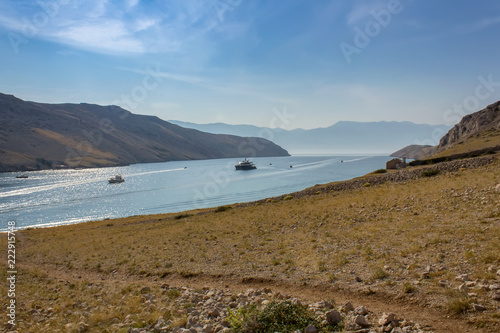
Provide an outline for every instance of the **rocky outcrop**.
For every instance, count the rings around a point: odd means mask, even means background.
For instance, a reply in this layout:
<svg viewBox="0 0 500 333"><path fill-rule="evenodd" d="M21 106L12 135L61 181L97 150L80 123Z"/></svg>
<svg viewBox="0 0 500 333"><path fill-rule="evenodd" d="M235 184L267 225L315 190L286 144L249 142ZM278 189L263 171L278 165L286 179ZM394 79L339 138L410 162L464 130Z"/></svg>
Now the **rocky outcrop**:
<svg viewBox="0 0 500 333"><path fill-rule="evenodd" d="M474 135L492 130L500 130L500 101L492 104L480 111L464 116L459 123L449 130L447 134L442 137L437 148L439 150L447 149L460 142L461 142Z"/></svg>
<svg viewBox="0 0 500 333"><path fill-rule="evenodd" d="M423 157L431 154L435 150L435 146L425 145L409 145L395 152L390 155L392 157L397 157L401 158L405 157L411 159L419 159Z"/></svg>

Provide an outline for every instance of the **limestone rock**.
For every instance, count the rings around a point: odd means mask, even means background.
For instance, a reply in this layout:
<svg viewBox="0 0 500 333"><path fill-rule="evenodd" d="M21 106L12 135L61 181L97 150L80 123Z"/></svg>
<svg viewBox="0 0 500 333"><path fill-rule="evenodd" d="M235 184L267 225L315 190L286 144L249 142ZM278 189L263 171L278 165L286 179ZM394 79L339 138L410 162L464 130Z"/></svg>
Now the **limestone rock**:
<svg viewBox="0 0 500 333"><path fill-rule="evenodd" d="M474 310L479 312L486 311L486 307L482 305L473 303L472 306Z"/></svg>
<svg viewBox="0 0 500 333"><path fill-rule="evenodd" d="M380 318L378 322L380 326L385 326L389 324L393 321L395 320L395 314L393 313L384 313L381 318Z"/></svg>
<svg viewBox="0 0 500 333"><path fill-rule="evenodd" d="M365 316L359 315L357 315L354 320L355 324L356 324L362 327L366 327L370 326Z"/></svg>
<svg viewBox="0 0 500 333"><path fill-rule="evenodd" d="M331 310L326 313L326 318L327 322L331 325L335 325L341 322L343 319L340 313L336 310Z"/></svg>
<svg viewBox="0 0 500 333"><path fill-rule="evenodd" d="M363 306L360 306L356 307L354 311L355 311L355 313L363 316L367 314L368 314L368 310Z"/></svg>
<svg viewBox="0 0 500 333"><path fill-rule="evenodd" d="M355 309L351 302L347 301L342 305L341 309L347 312L350 312L354 310Z"/></svg>

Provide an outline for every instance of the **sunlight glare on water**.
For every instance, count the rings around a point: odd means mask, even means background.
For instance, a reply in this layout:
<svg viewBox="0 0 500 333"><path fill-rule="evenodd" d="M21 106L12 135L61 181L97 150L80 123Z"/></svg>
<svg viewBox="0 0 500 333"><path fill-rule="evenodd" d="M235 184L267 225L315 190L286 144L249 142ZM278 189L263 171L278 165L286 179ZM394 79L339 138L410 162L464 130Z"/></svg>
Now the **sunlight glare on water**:
<svg viewBox="0 0 500 333"><path fill-rule="evenodd" d="M292 156L284 157L253 158L258 169L247 171L236 171L234 167L238 159L224 159L141 164L127 166L76 170L51 170L28 172L29 179L16 179L17 172L0 174L0 214L3 221L16 220L19 228L50 226L137 215L177 212L198 208L214 207L239 202L246 202L284 194L300 190L317 184L353 178L384 167L389 157L381 156ZM109 184L107 179L119 173L127 180L120 184Z"/></svg>

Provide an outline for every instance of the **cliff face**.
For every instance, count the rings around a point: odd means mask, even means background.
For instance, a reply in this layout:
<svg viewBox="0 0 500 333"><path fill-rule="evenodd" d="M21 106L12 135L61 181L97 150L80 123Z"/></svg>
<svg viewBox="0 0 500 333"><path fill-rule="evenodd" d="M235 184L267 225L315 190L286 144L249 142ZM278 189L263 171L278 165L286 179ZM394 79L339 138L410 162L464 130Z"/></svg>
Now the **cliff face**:
<svg viewBox="0 0 500 333"><path fill-rule="evenodd" d="M230 135L217 135L181 127L152 116L137 115L116 106L103 106L87 104L46 104L24 101L13 96L0 94L0 118L2 122L0 129L0 171L12 171L46 169L62 164L72 167L96 167L179 160L266 156L287 156L288 152L270 141L260 138L246 138Z"/></svg>
<svg viewBox="0 0 500 333"><path fill-rule="evenodd" d="M439 150L447 149L458 143L467 139L475 135L489 131L495 131L500 130L500 100L482 110L469 115L464 116L459 123L449 130L447 134L442 137L437 148Z"/></svg>

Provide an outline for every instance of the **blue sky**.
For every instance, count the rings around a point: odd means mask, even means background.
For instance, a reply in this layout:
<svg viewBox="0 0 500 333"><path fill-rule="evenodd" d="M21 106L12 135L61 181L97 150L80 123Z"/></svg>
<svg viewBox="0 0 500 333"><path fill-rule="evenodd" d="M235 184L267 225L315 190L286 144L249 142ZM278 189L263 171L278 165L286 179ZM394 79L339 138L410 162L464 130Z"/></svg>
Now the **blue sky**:
<svg viewBox="0 0 500 333"><path fill-rule="evenodd" d="M462 116L500 99L500 2L493 0L364 0L106 0L5 0L0 3L0 91L23 99L50 103L83 102L105 105L117 104L135 113L156 115L165 120L173 119L200 123L219 122L300 128L326 127L340 120L365 121L406 121L451 125Z"/></svg>

